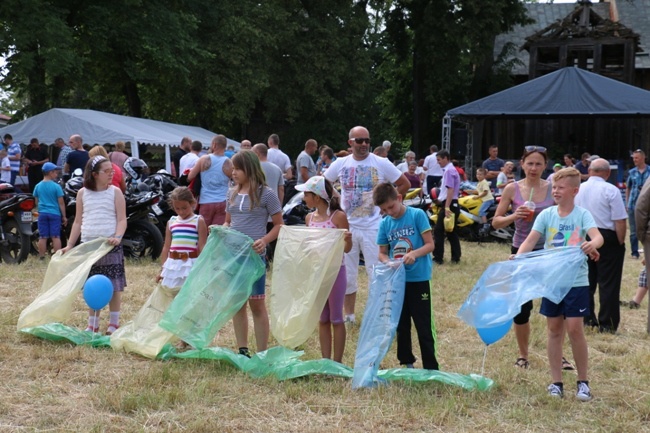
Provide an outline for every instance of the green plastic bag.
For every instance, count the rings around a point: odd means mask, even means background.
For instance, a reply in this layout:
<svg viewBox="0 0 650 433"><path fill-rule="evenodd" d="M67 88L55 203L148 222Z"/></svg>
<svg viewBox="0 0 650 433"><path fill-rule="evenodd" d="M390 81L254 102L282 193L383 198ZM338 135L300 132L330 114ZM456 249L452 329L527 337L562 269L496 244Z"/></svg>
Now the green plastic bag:
<svg viewBox="0 0 650 433"><path fill-rule="evenodd" d="M345 230L282 226L275 251L271 294L270 299L270 325L272 334L280 344L286 347L294 348L302 344L308 339L315 329L341 267L343 255Z"/></svg>
<svg viewBox="0 0 650 433"><path fill-rule="evenodd" d="M159 283L133 320L120 327L111 336L110 341L113 349L136 353L149 358L155 358L165 345L176 339L175 335L157 326L160 320L179 291L180 287L171 288Z"/></svg>
<svg viewBox="0 0 650 433"><path fill-rule="evenodd" d="M253 240L240 232L220 226L213 226L206 244L180 291L159 323L161 328L174 334L186 342L197 348L202 349L208 346L220 328L232 318L247 301L251 294L253 283L261 277L265 271L265 266L261 258L252 248Z"/></svg>
<svg viewBox="0 0 650 433"><path fill-rule="evenodd" d="M81 244L69 251L64 255L59 251L53 255L45 275L40 293L34 301L21 312L17 324L17 330L55 322L64 322L70 317L74 300L82 290L90 269L95 262L111 251L114 247L106 242L103 237L89 242Z"/></svg>

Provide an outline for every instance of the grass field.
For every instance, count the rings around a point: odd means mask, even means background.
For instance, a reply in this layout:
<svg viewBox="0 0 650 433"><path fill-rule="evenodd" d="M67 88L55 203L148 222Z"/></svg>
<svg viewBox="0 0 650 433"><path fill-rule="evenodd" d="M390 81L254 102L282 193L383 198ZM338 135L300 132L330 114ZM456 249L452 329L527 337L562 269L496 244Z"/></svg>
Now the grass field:
<svg viewBox="0 0 650 433"><path fill-rule="evenodd" d="M513 368L517 353L513 332L488 349L484 375L496 381L490 392L472 392L436 383L416 384L396 381L381 389L352 391L349 380L314 376L282 383L274 379L254 379L224 363L192 360L154 361L116 351L53 343L15 332L18 314L37 296L47 264L32 259L19 266L0 265L0 432L46 431L139 432L153 431L220 432L433 432L524 432L633 432L650 431L650 339L646 332L647 300L639 311L622 308L622 323L617 336L587 332L590 355L590 379L595 400L583 404L574 399L575 372L564 372L566 398L554 401L545 394L549 379L545 348L545 320L538 314L533 315L529 371ZM480 373L484 346L474 330L456 318L456 312L489 262L507 259L509 248L504 245L463 243L463 257L461 265L445 264L434 269L433 294L438 333L441 370L465 374ZM158 264L127 264L128 288L123 297L123 323L136 313L153 288ZM635 290L640 262L626 258L621 299L630 299ZM359 327L349 329L344 363L352 367ZM80 295L68 325L85 328L86 310ZM229 324L218 335L213 344L234 349L234 335ZM316 333L304 346L306 360L321 357ZM362 272L357 316L361 315L367 294L366 276ZM381 368L398 368L394 345ZM106 328L106 317L102 317L102 331ZM572 359L567 343L564 352Z"/></svg>

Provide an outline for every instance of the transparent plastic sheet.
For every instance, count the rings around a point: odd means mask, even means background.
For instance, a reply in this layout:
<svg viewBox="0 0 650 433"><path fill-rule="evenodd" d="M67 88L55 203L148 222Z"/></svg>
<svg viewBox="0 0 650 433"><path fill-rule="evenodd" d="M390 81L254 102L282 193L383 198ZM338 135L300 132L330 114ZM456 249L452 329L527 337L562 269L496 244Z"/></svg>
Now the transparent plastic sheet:
<svg viewBox="0 0 650 433"><path fill-rule="evenodd" d="M404 300L405 280L405 269L401 262L391 262L387 264L379 263L373 267L369 293L360 331L355 358L352 388L369 387L375 386L381 382L378 378L379 365L387 353L395 336Z"/></svg>
<svg viewBox="0 0 650 433"><path fill-rule="evenodd" d="M155 358L165 345L178 338L171 333L159 327L158 323L179 291L180 287L172 288L158 284L143 306L136 315L133 320L123 325L113 333L110 339L110 343L113 349L136 353L149 358Z"/></svg>
<svg viewBox="0 0 650 433"><path fill-rule="evenodd" d="M487 328L501 324L517 315L520 311L521 305L533 299L545 297L556 303L563 299L573 285L578 271L587 258L579 247L561 247L518 255L515 259L491 264L481 276L458 313L458 317L471 326L478 328ZM489 304L490 308L480 307L485 304Z"/></svg>
<svg viewBox="0 0 650 433"><path fill-rule="evenodd" d="M265 273L265 265L260 257L252 248L253 241L250 237L231 229L220 226L212 226L207 242L180 291L158 324L161 328L174 334L194 347L201 349L208 346L220 328L231 319L250 297L253 283Z"/></svg>
<svg viewBox="0 0 650 433"><path fill-rule="evenodd" d="M28 328L24 328L19 331L39 338L55 342L69 342L78 345L89 345L95 347L110 347L110 337L95 333L88 332L72 327L58 323L52 323Z"/></svg>
<svg viewBox="0 0 650 433"><path fill-rule="evenodd" d="M171 344L166 344L156 358L160 360L183 359L201 359L227 363L255 378L273 377L280 381L313 375L323 375L351 379L354 371L349 367L329 359L301 360L303 353L278 346L271 348L264 352L254 354L251 359L225 348L215 347L177 352ZM389 381L420 382L437 382L470 390L488 391L494 383L491 379L476 375L467 375L429 370L396 368L378 371L378 378ZM94 347L111 347L110 337L87 332L61 324L55 323L21 330L21 332L54 342L68 342L79 345L88 345Z"/></svg>
<svg viewBox="0 0 650 433"><path fill-rule="evenodd" d="M321 314L341 267L344 247L344 230L311 228L294 226L282 226L274 255L271 293L270 298L270 326L272 334L280 344L286 347L294 348L302 344L310 337L318 323Z"/></svg>
<svg viewBox="0 0 650 433"><path fill-rule="evenodd" d="M21 312L17 324L17 329L29 328L40 325L51 323L64 322L70 317L75 299L81 292L93 264L114 248L103 237L80 245L70 250L64 255L59 251L53 255L47 269L41 288L41 292L32 303Z"/></svg>

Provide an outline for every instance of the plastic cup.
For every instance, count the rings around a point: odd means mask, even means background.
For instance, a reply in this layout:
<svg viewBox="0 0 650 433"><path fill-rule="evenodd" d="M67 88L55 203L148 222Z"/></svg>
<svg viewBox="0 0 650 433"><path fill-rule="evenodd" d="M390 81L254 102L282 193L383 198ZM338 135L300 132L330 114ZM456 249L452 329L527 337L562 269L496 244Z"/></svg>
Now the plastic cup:
<svg viewBox="0 0 650 433"><path fill-rule="evenodd" d="M528 214L524 219L525 222L531 222L534 220L535 210L536 206L534 202L530 201L526 201L522 206L522 207L527 209L528 210Z"/></svg>

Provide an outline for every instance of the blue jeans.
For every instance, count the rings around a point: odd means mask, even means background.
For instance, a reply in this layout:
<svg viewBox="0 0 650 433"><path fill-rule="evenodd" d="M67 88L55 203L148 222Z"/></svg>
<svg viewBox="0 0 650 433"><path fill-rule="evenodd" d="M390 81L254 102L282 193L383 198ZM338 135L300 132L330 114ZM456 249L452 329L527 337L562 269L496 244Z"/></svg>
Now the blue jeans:
<svg viewBox="0 0 650 433"><path fill-rule="evenodd" d="M631 254L632 256L639 257L638 244L638 239L636 234L635 209L628 209L628 218L630 230L630 234Z"/></svg>

